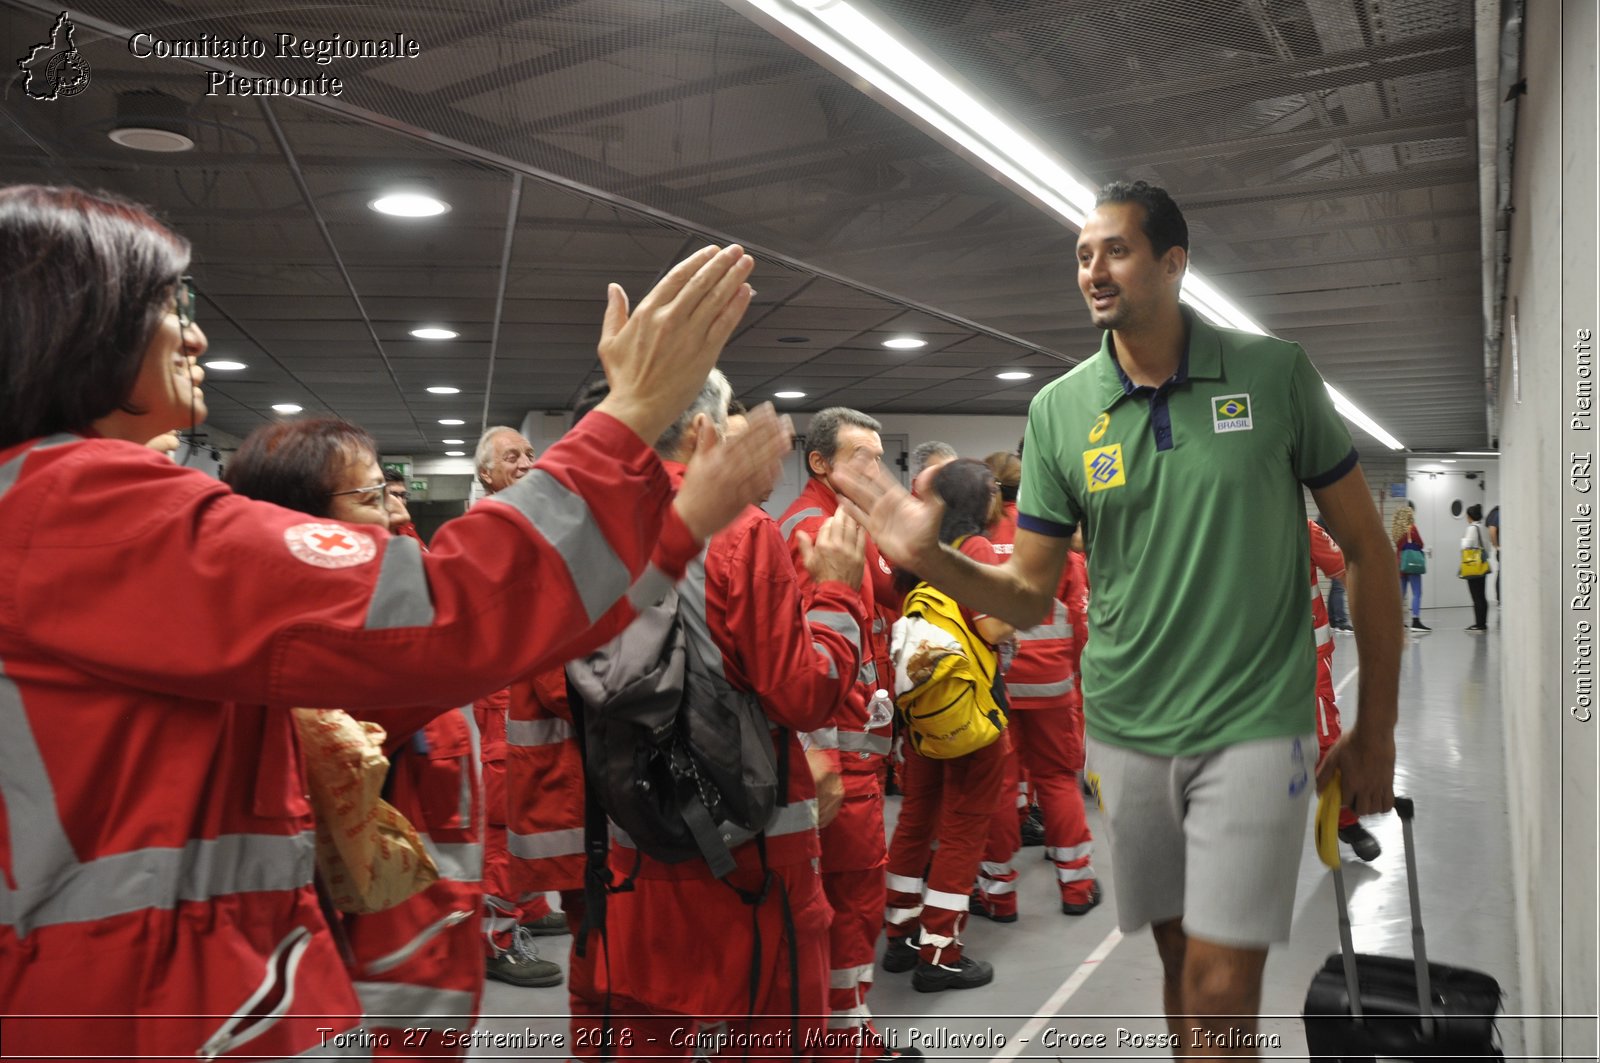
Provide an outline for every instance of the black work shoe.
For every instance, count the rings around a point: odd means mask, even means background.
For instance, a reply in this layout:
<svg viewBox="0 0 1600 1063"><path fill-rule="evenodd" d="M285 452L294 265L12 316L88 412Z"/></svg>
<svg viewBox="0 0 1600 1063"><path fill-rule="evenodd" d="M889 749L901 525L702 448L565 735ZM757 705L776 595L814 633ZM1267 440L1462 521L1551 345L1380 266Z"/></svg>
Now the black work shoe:
<svg viewBox="0 0 1600 1063"><path fill-rule="evenodd" d="M920 1049L912 1046L887 1049L883 1054L877 1057L874 1063L903 1063L907 1061L923 1058L924 1054Z"/></svg>
<svg viewBox="0 0 1600 1063"><path fill-rule="evenodd" d="M912 970L920 961L920 950L913 942L910 936L901 938L889 937L887 940L885 953L880 965L887 973L901 973Z"/></svg>
<svg viewBox="0 0 1600 1063"><path fill-rule="evenodd" d="M1043 825L1039 820L1028 818L1022 821L1020 828L1020 843L1022 847L1041 846L1045 844L1045 834Z"/></svg>
<svg viewBox="0 0 1600 1063"><path fill-rule="evenodd" d="M973 890L969 900L969 912L998 923L1014 923L1018 921L1017 913L1004 914L996 913L990 906L978 890Z"/></svg>
<svg viewBox="0 0 1600 1063"><path fill-rule="evenodd" d="M1086 914L1100 904L1103 898L1102 890L1097 881L1092 886L1089 900L1081 903L1063 901L1062 910L1064 914L1072 916L1080 916Z"/></svg>
<svg viewBox="0 0 1600 1063"><path fill-rule="evenodd" d="M569 934L569 928L565 913L553 910L538 919L520 924L523 929L533 936L555 936Z"/></svg>
<svg viewBox="0 0 1600 1063"><path fill-rule="evenodd" d="M1426 632L1432 629L1422 623L1419 618L1413 617L1410 626L1412 630L1422 631Z"/></svg>
<svg viewBox="0 0 1600 1063"><path fill-rule="evenodd" d="M1359 860L1370 863L1382 853L1380 842L1360 824L1356 824L1339 828L1338 833L1339 840L1351 846Z"/></svg>
<svg viewBox="0 0 1600 1063"><path fill-rule="evenodd" d="M965 955L954 965L920 963L912 977L912 986L916 991L926 993L937 992L949 989L970 989L989 984L993 980L994 970L991 964Z"/></svg>
<svg viewBox="0 0 1600 1063"><path fill-rule="evenodd" d="M558 964L541 958L529 947L515 947L487 961L485 974L489 978L519 987L549 987L561 984L564 976Z"/></svg>

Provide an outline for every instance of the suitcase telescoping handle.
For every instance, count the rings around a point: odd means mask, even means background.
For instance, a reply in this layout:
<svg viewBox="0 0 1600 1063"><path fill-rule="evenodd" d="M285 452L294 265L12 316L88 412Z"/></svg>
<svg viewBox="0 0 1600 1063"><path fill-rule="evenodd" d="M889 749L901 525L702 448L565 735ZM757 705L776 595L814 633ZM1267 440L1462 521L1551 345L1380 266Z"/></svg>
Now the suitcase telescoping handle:
<svg viewBox="0 0 1600 1063"><path fill-rule="evenodd" d="M1413 824L1414 806L1411 798L1397 796L1393 805L1402 823L1412 929L1412 937L1418 994L1418 1013L1424 1038L1430 1039L1435 1035L1430 972L1427 959L1425 937L1420 912L1420 894L1414 848ZM1356 958L1352 941L1347 897L1341 868L1335 868L1333 872L1339 915L1339 926L1344 970L1351 1016L1359 1022L1363 1015L1361 1004Z"/></svg>

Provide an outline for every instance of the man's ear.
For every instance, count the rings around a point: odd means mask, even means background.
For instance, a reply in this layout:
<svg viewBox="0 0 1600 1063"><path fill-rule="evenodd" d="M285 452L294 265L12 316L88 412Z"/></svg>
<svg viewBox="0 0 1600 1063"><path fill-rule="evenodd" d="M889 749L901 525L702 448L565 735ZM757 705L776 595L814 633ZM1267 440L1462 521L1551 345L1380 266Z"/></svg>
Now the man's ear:
<svg viewBox="0 0 1600 1063"><path fill-rule="evenodd" d="M1180 246L1175 245L1163 255L1163 265L1165 273L1169 279L1180 280L1186 271L1188 252Z"/></svg>
<svg viewBox="0 0 1600 1063"><path fill-rule="evenodd" d="M807 457L808 468L816 477L826 477L830 471L826 460L819 451L809 451Z"/></svg>

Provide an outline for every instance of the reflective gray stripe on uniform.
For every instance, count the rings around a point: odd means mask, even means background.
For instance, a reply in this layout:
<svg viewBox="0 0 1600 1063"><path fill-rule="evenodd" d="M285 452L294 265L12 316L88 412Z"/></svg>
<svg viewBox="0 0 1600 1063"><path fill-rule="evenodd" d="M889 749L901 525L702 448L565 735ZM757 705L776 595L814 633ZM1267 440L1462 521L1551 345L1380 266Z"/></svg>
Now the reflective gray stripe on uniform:
<svg viewBox="0 0 1600 1063"><path fill-rule="evenodd" d="M426 835L421 835L425 849L433 859L441 878L467 883L482 881L483 847L481 843L438 843Z"/></svg>
<svg viewBox="0 0 1600 1063"><path fill-rule="evenodd" d="M0 791L5 799L15 889L0 886L0 925L12 926L20 938L40 926L89 921L152 908L169 908L179 901L199 901L240 892L292 890L310 885L314 868L314 831L293 835L239 834L189 841L180 847L155 847L108 855L80 863L60 821L53 791L15 683L0 673Z"/></svg>
<svg viewBox="0 0 1600 1063"><path fill-rule="evenodd" d="M448 913L416 934L401 947L362 966L362 973L369 976L378 975L401 965L413 958L418 952L441 933L466 921L472 916L474 909L458 909Z"/></svg>
<svg viewBox="0 0 1600 1063"><path fill-rule="evenodd" d="M799 833L817 828L817 808L815 799L808 799L804 801L778 806L769 818L765 830L766 835L771 838Z"/></svg>
<svg viewBox="0 0 1600 1063"><path fill-rule="evenodd" d="M674 584L670 577L652 562L648 564L641 576L628 588L627 597L630 603L637 611L660 604Z"/></svg>
<svg viewBox="0 0 1600 1063"><path fill-rule="evenodd" d="M859 626L850 614L835 610L813 608L805 614L806 623L823 625L848 639L852 645L860 645L861 635Z"/></svg>
<svg viewBox="0 0 1600 1063"><path fill-rule="evenodd" d="M807 749L835 750L839 748L839 732L837 727L826 727L802 734Z"/></svg>
<svg viewBox="0 0 1600 1063"><path fill-rule="evenodd" d="M882 616L876 616L872 623L872 631L874 635L882 634L886 627L886 622Z"/></svg>
<svg viewBox="0 0 1600 1063"><path fill-rule="evenodd" d="M1333 641L1332 628L1328 625L1322 625L1314 629L1315 643L1319 648Z"/></svg>
<svg viewBox="0 0 1600 1063"><path fill-rule="evenodd" d="M856 987L863 981L872 982L873 964L857 966L830 970L829 986L833 989L848 989Z"/></svg>
<svg viewBox="0 0 1600 1063"><path fill-rule="evenodd" d="M510 853L522 859L533 860L582 854L584 850L584 831L581 827L551 831L525 834L507 831L507 848Z"/></svg>
<svg viewBox="0 0 1600 1063"><path fill-rule="evenodd" d="M558 717L533 720L508 720L506 727L507 744L523 747L538 747L556 744L574 737L573 726L570 721Z"/></svg>
<svg viewBox="0 0 1600 1063"><path fill-rule="evenodd" d="M878 675L875 660L869 658L860 665L857 682L875 687L878 681Z"/></svg>
<svg viewBox="0 0 1600 1063"><path fill-rule="evenodd" d="M407 536L396 536L388 539L377 583L373 591L364 625L366 630L384 630L397 628L430 626L434 622L435 612L422 560L421 544Z"/></svg>
<svg viewBox="0 0 1600 1063"><path fill-rule="evenodd" d="M1069 675L1065 679L1051 683L1036 684L1006 683L1006 691L1011 697L1059 697L1071 692L1075 686L1074 678Z"/></svg>
<svg viewBox="0 0 1600 1063"><path fill-rule="evenodd" d="M584 498L561 483L546 471L535 468L521 480L502 491L488 497L485 501L502 504L521 514L539 534L561 557L571 580L579 595L591 624L596 623L629 588L633 578L601 530Z"/></svg>
<svg viewBox="0 0 1600 1063"><path fill-rule="evenodd" d="M0 499L4 496L15 483L26 460L35 451L78 441L83 437L65 433L58 433L41 439L32 446L9 461L0 466Z"/></svg>
<svg viewBox="0 0 1600 1063"><path fill-rule="evenodd" d="M463 765L458 800L458 815L461 820L470 824L475 833L481 834L483 826L473 821L473 793L475 780L481 784L482 765L480 749L480 738L475 716L471 704L456 709L464 718L469 737L470 757Z"/></svg>
<svg viewBox="0 0 1600 1063"><path fill-rule="evenodd" d="M1015 634L1019 641L1029 641L1053 639L1072 639L1073 629L1070 623L1065 605L1056 599L1049 621L1031 628L1019 631Z"/></svg>
<svg viewBox="0 0 1600 1063"><path fill-rule="evenodd" d="M856 731L840 730L838 737L838 748L842 751L888 754L892 746L891 736Z"/></svg>
<svg viewBox="0 0 1600 1063"><path fill-rule="evenodd" d="M1072 847L1046 847L1045 852L1046 859L1058 862L1069 862L1086 858L1092 854L1092 842L1086 842Z"/></svg>
<svg viewBox="0 0 1600 1063"><path fill-rule="evenodd" d="M799 511L784 519L779 527L785 540L789 539L798 524L812 517L824 517L825 515L820 508L811 507Z"/></svg>
<svg viewBox="0 0 1600 1063"><path fill-rule="evenodd" d="M394 1027L405 1023L376 1021L382 1019L407 1019L440 1018L470 1020L474 1018L471 993L413 984L356 981L355 987L370 1026Z"/></svg>
<svg viewBox="0 0 1600 1063"><path fill-rule="evenodd" d="M275 1060L263 1060L259 1063L287 1063L291 1060L324 1059L332 1058L356 1060L369 1060L373 1058L365 1038L353 1035L357 1029L353 1027L343 1031L323 1033L319 1030L319 1044L312 1046L294 1057L286 1057ZM341 1039L340 1032L346 1034Z"/></svg>
<svg viewBox="0 0 1600 1063"><path fill-rule="evenodd" d="M712 636L707 618L706 559L708 550L703 550L686 567L685 576L679 583L680 613L689 648L701 664L720 678L726 680L722 651Z"/></svg>
<svg viewBox="0 0 1600 1063"><path fill-rule="evenodd" d="M834 680L840 677L836 662L826 646L813 640L811 644L815 653L822 658L827 661L827 679Z"/></svg>
<svg viewBox="0 0 1600 1063"><path fill-rule="evenodd" d="M1093 867L1087 865L1077 868L1057 867L1058 882L1065 883L1075 881L1093 880L1096 876Z"/></svg>

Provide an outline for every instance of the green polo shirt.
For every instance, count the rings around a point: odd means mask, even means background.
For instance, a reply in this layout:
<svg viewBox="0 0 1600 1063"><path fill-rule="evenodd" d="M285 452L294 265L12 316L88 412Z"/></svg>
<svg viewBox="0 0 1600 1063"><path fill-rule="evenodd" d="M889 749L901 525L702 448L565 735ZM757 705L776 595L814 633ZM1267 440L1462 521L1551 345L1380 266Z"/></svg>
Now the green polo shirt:
<svg viewBox="0 0 1600 1063"><path fill-rule="evenodd" d="M1068 535L1081 522L1088 543L1090 636L1080 664L1087 732L1100 741L1162 756L1194 755L1252 739L1309 734L1314 728L1316 662L1309 597L1309 545L1301 488L1331 485L1356 467L1357 455L1321 379L1300 347L1275 338L1213 327L1185 310L1190 340L1179 371L1159 388L1134 387L1111 354L1109 332L1098 353L1043 389L1030 405L1017 526L1048 535Z"/></svg>

